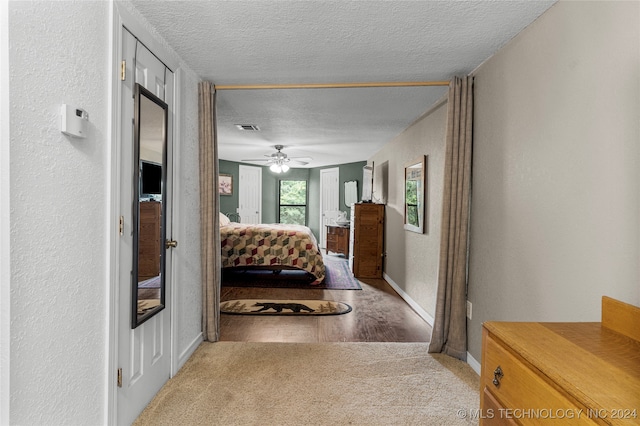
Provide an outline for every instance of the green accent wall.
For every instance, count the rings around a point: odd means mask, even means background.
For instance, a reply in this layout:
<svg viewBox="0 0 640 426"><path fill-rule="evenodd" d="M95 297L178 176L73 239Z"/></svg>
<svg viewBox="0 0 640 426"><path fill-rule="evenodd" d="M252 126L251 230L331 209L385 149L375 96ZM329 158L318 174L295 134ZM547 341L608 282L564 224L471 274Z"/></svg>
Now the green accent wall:
<svg viewBox="0 0 640 426"><path fill-rule="evenodd" d="M358 162L317 168L291 168L287 173L281 174L274 173L267 167L262 167L262 223L276 223L278 203L278 188L280 180L306 180L308 184L307 225L318 239L320 223L319 211L320 189L320 169L339 167L339 205L340 210L350 213L350 208L344 205L344 182L356 180L358 184L358 199L361 199L362 189L362 171L367 161ZM238 185L239 167L242 163L224 160L219 160L219 173L231 175L233 180L233 195L220 196L220 211L225 214L237 212L238 204ZM248 165L256 167L261 166Z"/></svg>

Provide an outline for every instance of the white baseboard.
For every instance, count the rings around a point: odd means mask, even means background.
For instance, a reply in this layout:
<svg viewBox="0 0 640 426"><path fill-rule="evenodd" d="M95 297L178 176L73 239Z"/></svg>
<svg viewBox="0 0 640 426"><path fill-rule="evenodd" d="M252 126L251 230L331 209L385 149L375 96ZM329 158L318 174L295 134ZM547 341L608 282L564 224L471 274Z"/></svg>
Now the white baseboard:
<svg viewBox="0 0 640 426"><path fill-rule="evenodd" d="M420 306L396 283L385 273L383 273L383 277L399 295L403 299L411 306L413 310L431 326L433 327L434 323L434 318Z"/></svg>
<svg viewBox="0 0 640 426"><path fill-rule="evenodd" d="M199 333L196 337L178 357L177 363L177 367L175 370L173 375L175 375L191 356L202 342L203 340L203 334Z"/></svg>
<svg viewBox="0 0 640 426"><path fill-rule="evenodd" d="M431 326L433 327L434 323L434 318L420 306L401 288L385 273L383 273L383 277L406 303L410 305L415 312L422 318ZM474 371L480 376L481 367L480 363L467 351L467 362Z"/></svg>
<svg viewBox="0 0 640 426"><path fill-rule="evenodd" d="M479 375L481 374L481 365L468 351L467 354L467 362L470 367Z"/></svg>

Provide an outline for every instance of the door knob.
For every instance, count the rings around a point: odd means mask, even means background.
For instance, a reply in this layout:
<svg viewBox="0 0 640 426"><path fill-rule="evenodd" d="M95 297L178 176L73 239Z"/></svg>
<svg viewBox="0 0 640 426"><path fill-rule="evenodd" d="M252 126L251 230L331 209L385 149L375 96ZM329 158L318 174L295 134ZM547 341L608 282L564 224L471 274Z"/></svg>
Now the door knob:
<svg viewBox="0 0 640 426"><path fill-rule="evenodd" d="M173 248L177 247L178 243L177 241L173 240L166 240L165 245L166 249Z"/></svg>

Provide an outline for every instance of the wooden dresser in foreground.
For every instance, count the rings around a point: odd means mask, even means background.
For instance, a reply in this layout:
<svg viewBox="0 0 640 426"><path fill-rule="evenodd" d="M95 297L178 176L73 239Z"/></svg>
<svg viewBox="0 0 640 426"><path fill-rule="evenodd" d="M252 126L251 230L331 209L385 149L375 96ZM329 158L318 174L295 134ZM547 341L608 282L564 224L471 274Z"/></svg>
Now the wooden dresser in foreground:
<svg viewBox="0 0 640 426"><path fill-rule="evenodd" d="M483 324L482 360L479 418L481 425L548 425L552 424L573 425L640 425L640 308L603 296L602 303L602 322L584 323L488 322Z"/></svg>

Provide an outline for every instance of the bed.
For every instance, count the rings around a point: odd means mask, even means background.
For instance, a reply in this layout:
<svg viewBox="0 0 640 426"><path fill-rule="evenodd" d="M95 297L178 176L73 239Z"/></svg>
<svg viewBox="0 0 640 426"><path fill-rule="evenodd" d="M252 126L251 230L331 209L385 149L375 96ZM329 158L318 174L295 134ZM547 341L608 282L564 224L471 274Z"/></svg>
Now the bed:
<svg viewBox="0 0 640 426"><path fill-rule="evenodd" d="M322 283L325 277L325 268L322 256L315 237L308 227L299 225L281 224L244 224L233 222L228 222L221 217L220 226L222 261L222 268L267 268L276 271L284 269L296 269L306 271L310 276L311 285L316 285Z"/></svg>

